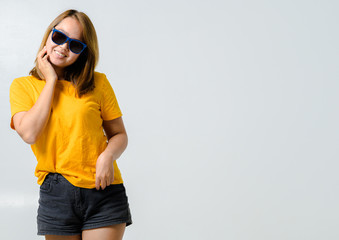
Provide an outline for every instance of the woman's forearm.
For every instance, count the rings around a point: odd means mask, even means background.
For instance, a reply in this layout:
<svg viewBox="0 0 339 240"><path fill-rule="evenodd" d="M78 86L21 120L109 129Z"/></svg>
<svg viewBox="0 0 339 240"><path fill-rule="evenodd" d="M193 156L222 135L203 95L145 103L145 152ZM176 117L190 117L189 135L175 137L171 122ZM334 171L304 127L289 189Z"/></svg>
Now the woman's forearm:
<svg viewBox="0 0 339 240"><path fill-rule="evenodd" d="M126 148L128 143L128 138L126 133L119 133L115 135L114 135L109 139L108 144L104 152L110 156L112 160L116 160L119 158Z"/></svg>
<svg viewBox="0 0 339 240"><path fill-rule="evenodd" d="M51 109L52 101L53 103L54 92L56 81L46 81L46 84L43 89L39 97L36 102L31 109L24 114L19 123L15 126L17 131L24 141L30 144L34 144L37 139L45 127L48 121Z"/></svg>

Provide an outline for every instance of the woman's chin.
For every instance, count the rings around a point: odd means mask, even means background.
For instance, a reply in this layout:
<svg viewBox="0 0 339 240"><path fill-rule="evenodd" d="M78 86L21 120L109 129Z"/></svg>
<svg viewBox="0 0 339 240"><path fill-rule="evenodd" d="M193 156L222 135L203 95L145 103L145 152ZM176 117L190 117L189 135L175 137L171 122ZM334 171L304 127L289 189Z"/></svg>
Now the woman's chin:
<svg viewBox="0 0 339 240"><path fill-rule="evenodd" d="M68 65L65 61L61 61L57 59L50 59L50 61L54 68L55 67L60 68L64 68L68 66Z"/></svg>

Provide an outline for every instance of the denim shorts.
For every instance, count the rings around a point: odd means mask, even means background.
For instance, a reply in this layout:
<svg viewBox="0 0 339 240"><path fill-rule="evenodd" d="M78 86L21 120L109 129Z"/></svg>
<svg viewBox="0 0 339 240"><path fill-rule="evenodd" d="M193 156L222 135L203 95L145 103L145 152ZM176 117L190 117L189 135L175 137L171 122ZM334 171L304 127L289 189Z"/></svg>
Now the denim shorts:
<svg viewBox="0 0 339 240"><path fill-rule="evenodd" d="M60 174L54 173L49 173L40 188L40 194L37 220L38 226L38 235L79 235L84 230L108 226L116 224L126 223L126 226L132 224L131 215L124 185L122 184L111 185L102 190L80 188L74 186Z"/></svg>

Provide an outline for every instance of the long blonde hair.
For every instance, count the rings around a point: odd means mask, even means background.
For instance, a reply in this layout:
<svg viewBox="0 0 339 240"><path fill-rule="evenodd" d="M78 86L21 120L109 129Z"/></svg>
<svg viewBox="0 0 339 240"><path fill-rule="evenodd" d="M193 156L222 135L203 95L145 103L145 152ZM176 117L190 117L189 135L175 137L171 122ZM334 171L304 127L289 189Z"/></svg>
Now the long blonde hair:
<svg viewBox="0 0 339 240"><path fill-rule="evenodd" d="M40 47L38 52L40 52L46 44L48 38L53 28L57 25L64 19L68 17L72 17L79 21L83 28L82 34L83 40L87 47L80 55L75 63L65 68L65 79L70 80L75 87L78 97L80 97L95 88L94 81L94 70L97 64L99 56L99 53L97 37L95 29L91 21L88 16L84 13L76 10L71 9L64 12L54 19L47 29L42 40ZM35 60L35 67L30 71L30 75L32 75L41 80L44 78L39 68L37 60Z"/></svg>

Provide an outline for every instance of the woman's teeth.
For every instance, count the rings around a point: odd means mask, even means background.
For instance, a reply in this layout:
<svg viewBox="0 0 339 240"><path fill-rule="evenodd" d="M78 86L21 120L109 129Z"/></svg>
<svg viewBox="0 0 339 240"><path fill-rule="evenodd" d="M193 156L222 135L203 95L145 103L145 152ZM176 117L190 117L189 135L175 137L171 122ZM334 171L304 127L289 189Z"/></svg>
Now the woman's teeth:
<svg viewBox="0 0 339 240"><path fill-rule="evenodd" d="M61 53L56 50L55 49L56 54L57 54L62 57L67 57L65 55Z"/></svg>

